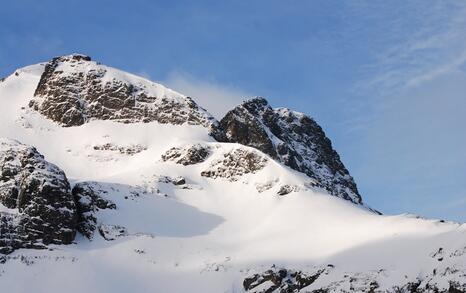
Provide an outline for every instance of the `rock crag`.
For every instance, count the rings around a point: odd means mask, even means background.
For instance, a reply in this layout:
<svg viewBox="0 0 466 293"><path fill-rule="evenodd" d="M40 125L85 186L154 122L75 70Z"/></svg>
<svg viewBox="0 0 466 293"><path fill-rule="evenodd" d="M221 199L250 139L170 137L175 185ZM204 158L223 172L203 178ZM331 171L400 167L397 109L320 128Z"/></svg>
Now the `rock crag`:
<svg viewBox="0 0 466 293"><path fill-rule="evenodd" d="M44 158L35 148L20 143L16 141L2 138L0 142L0 203L9 210L0 211L0 253L9 253L19 248L43 248L49 244L70 244L74 239L76 231L77 217L76 205L71 192L70 185L63 171L56 166L48 162Z"/></svg>
<svg viewBox="0 0 466 293"><path fill-rule="evenodd" d="M331 194L359 204L363 202L356 185L338 154L333 148L331 143L320 126L311 118L301 113L284 108L273 109L264 98L255 98L245 102L228 112L212 132L212 137L221 142L233 142L256 148L295 170L302 172L314 179Z"/></svg>

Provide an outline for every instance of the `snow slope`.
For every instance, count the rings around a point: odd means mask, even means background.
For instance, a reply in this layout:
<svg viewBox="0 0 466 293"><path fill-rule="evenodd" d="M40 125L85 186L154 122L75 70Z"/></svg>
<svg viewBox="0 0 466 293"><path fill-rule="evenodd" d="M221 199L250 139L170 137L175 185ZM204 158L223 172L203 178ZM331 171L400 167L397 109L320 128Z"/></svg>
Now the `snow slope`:
<svg viewBox="0 0 466 293"><path fill-rule="evenodd" d="M63 169L71 183L90 181L100 190L102 196L116 204L116 209L100 210L95 214L109 242L97 232L91 241L79 234L72 245L51 246L51 250L19 250L3 258L0 265L0 287L2 292L243 292L243 279L274 267L313 273L323 268L326 272L304 290L327 288L330 292L367 292L371 282L377 282L376 292L384 292L420 280L419 289L435 285L441 290L448 290L452 282L466 283L466 225L435 220L422 219L412 215L381 216L353 203L329 195L323 190L316 188L310 178L279 163L257 150L237 144L215 142L202 125L184 125L161 124L157 122L124 124L113 121L92 120L78 127L61 127L28 107L45 66L40 64L20 69L0 83L0 137L12 138L33 146L49 161ZM172 147L187 148L197 143L210 150L203 162L187 165L179 164L172 160L163 160L162 156ZM246 164L229 165L226 158L233 154L245 160L254 157L264 166L251 171ZM285 185L288 194L278 195ZM268 287L266 282L252 290ZM175 183L182 176L185 183ZM221 174L215 178L207 174ZM0 211L6 209L0 203Z"/></svg>

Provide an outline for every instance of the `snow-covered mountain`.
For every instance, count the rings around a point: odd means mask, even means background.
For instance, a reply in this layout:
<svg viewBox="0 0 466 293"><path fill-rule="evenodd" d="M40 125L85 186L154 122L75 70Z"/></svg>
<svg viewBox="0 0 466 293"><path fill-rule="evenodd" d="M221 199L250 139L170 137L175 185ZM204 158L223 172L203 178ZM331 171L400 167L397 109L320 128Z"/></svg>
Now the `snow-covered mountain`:
<svg viewBox="0 0 466 293"><path fill-rule="evenodd" d="M425 219L410 215L388 216L380 215L364 205L355 183L321 128L306 115L285 109L272 109L263 98L248 100L231 111L219 122L192 99L145 79L93 62L87 56L75 54L56 58L49 62L20 69L0 82L0 286L4 292L361 292L466 292L466 225Z"/></svg>

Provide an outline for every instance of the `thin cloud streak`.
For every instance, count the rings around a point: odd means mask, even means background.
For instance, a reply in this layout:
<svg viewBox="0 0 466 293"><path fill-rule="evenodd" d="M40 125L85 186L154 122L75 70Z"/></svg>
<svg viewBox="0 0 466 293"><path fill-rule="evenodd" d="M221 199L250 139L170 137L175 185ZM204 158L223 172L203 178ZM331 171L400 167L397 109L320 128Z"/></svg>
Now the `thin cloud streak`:
<svg viewBox="0 0 466 293"><path fill-rule="evenodd" d="M207 109L215 118L220 119L231 109L246 99L253 96L253 95L235 87L221 84L210 81L200 80L186 73L175 71L168 75L164 83L175 90L183 94L191 97L201 106Z"/></svg>
<svg viewBox="0 0 466 293"><path fill-rule="evenodd" d="M417 15L418 19L422 17L423 21L413 20L414 24L420 22L415 31L402 29L388 30L387 34L394 35L399 35L402 41L381 52L376 58L376 62L371 65L373 77L361 82L370 89L375 90L381 95L385 96L397 93L407 87L419 85L443 74L447 74L461 66L466 60L466 12L466 3L459 3L455 5L446 5L443 1L429 7L425 7L425 15Z"/></svg>

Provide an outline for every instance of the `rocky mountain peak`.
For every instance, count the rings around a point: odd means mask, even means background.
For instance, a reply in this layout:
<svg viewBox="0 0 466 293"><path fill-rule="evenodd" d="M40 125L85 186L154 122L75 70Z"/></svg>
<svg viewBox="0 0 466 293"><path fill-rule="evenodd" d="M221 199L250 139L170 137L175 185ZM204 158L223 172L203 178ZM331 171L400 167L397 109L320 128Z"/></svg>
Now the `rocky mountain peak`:
<svg viewBox="0 0 466 293"><path fill-rule="evenodd" d="M333 195L346 199L358 204L362 203L356 184L340 159L339 155L333 148L331 143L320 126L311 118L302 113L297 112L284 108L272 108L264 98L258 97L246 101L227 113L212 133L218 141L227 142L234 142L253 147L260 150L295 170L302 172L314 179L325 189Z"/></svg>
<svg viewBox="0 0 466 293"><path fill-rule="evenodd" d="M43 115L65 127L81 125L91 120L112 120L125 123L144 122L156 121L160 123L171 124L190 124L208 127L216 121L209 113L195 103L192 99L153 82L92 61L91 57L79 54L74 54L54 58L47 63L34 94L34 99L30 101L29 106Z"/></svg>
<svg viewBox="0 0 466 293"><path fill-rule="evenodd" d="M254 97L254 98L247 100L242 103L242 106L248 110L249 112L257 114L258 113L259 113L265 109L270 107L268 102L265 98L261 97Z"/></svg>

